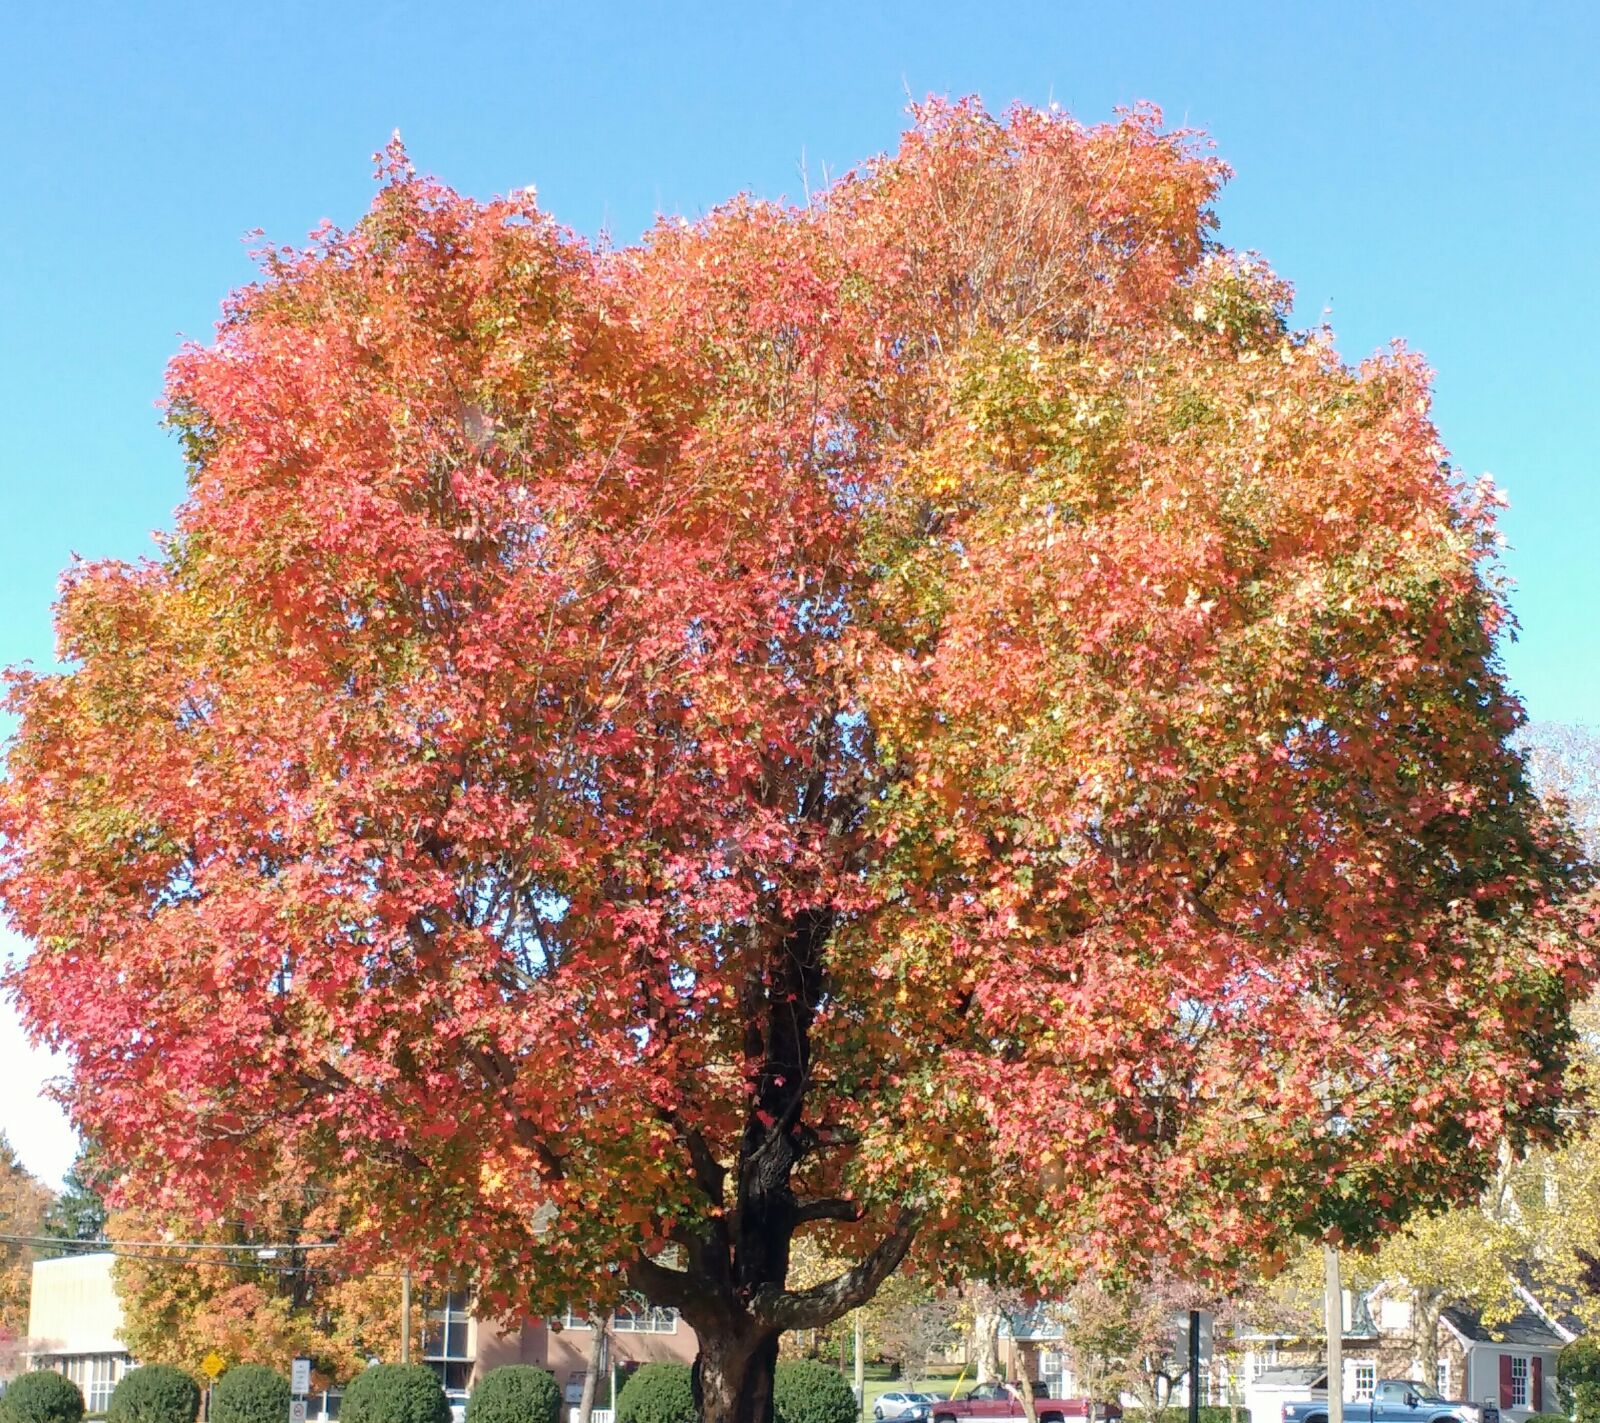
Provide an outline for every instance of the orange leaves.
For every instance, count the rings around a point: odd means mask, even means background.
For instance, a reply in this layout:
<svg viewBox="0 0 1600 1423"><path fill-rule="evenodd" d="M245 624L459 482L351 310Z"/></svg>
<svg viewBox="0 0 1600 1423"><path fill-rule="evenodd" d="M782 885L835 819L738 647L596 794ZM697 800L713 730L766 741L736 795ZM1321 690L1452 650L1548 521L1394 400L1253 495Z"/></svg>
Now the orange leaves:
<svg viewBox="0 0 1600 1423"><path fill-rule="evenodd" d="M153 564L75 568L58 615L69 672L14 678L0 896L36 948L15 979L31 1021L73 1055L75 1112L133 1177L218 1204L272 1176L287 1152L344 1194L362 1250L462 1266L511 1311L590 1299L638 1249L730 1217L705 1182L770 1138L795 1142L794 1189L868 1205L861 1242L898 1203L929 1206L928 1248L1041 1278L1092 1254L1148 1254L1181 1232L1196 1266L1224 1268L1298 1230L1367 1235L1440 1195L1472 1189L1497 1132L1538 1134L1551 1122L1565 1003L1592 975L1589 943L1565 927L1566 874L1504 740L1520 713L1497 677L1490 491L1455 486L1427 411L1427 371L1403 351L1348 370L1324 333L1289 330L1287 286L1260 263L1215 250L1209 210L1223 167L1145 108L1098 128L1023 109L996 120L971 103L926 108L900 148L797 210L743 199L622 253L595 252L520 197L480 205L396 166L362 223L266 258L262 282L233 298L216 343L173 361L168 404L192 472L177 535ZM773 1043L803 1021L805 1045L774 1066Z"/></svg>

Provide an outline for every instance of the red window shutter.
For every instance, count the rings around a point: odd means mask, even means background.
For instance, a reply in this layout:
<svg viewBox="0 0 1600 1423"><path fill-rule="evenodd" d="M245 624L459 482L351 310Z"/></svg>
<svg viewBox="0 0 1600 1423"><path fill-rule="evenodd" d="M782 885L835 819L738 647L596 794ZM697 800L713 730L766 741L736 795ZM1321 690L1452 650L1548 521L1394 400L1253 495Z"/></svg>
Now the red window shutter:
<svg viewBox="0 0 1600 1423"><path fill-rule="evenodd" d="M1511 1356L1507 1354L1500 1354L1499 1362L1500 1404L1502 1408L1510 1409L1513 1405L1512 1364Z"/></svg>
<svg viewBox="0 0 1600 1423"><path fill-rule="evenodd" d="M1537 1355L1531 1357L1530 1366L1530 1386L1529 1407L1536 1411L1543 1411L1543 1400L1542 1357Z"/></svg>

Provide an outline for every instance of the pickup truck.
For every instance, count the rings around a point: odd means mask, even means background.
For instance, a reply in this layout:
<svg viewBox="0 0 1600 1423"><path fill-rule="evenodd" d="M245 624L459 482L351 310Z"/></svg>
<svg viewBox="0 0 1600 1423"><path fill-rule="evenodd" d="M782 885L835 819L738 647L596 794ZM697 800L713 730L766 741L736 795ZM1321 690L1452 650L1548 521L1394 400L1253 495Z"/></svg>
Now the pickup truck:
<svg viewBox="0 0 1600 1423"><path fill-rule="evenodd" d="M993 1383L974 1386L958 1399L937 1401L931 1405L931 1423L959 1423L963 1420L1025 1420L1027 1415L1019 1384ZM1050 1397L1047 1385L1040 1380L1030 1384L1037 1423L1066 1423L1070 1420L1100 1420L1105 1423L1120 1419L1122 1409L1115 1403L1094 1402L1083 1398L1063 1399Z"/></svg>
<svg viewBox="0 0 1600 1423"><path fill-rule="evenodd" d="M1500 1411L1493 1403L1477 1404L1460 1400L1448 1400L1414 1380L1378 1380L1370 1399L1343 1402L1344 1423L1500 1423ZM1282 1410L1282 1423L1328 1423L1328 1404L1324 1398L1284 1403Z"/></svg>

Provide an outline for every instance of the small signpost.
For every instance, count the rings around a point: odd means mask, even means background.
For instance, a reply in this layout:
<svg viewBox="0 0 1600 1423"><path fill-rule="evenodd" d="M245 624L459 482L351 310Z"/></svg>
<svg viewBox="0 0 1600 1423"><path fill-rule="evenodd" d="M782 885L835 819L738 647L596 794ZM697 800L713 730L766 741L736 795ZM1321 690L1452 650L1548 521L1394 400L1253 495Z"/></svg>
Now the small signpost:
<svg viewBox="0 0 1600 1423"><path fill-rule="evenodd" d="M208 1382L204 1397L203 1418L208 1423L212 1416L212 1389L218 1378L227 1368L225 1359L215 1350L210 1350L200 1363L201 1371L206 1375Z"/></svg>
<svg viewBox="0 0 1600 1423"><path fill-rule="evenodd" d="M308 1409L305 1395L310 1391L311 1360L306 1357L297 1357L292 1360L290 1377L291 1397L288 1423L307 1423Z"/></svg>

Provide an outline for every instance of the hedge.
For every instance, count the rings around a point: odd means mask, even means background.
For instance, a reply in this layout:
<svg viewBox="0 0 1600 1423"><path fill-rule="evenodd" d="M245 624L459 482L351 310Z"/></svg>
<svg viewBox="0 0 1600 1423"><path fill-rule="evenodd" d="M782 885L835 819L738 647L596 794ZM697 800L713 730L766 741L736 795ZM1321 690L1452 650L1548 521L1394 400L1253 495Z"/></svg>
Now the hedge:
<svg viewBox="0 0 1600 1423"><path fill-rule="evenodd" d="M854 1423L860 1414L853 1391L836 1368L813 1360L782 1361L777 1365L774 1386L774 1412L776 1423Z"/></svg>
<svg viewBox="0 0 1600 1423"><path fill-rule="evenodd" d="M645 1363L626 1382L617 1398L615 1423L697 1423L698 1414L694 1405L689 1366L669 1363Z"/></svg>
<svg viewBox="0 0 1600 1423"><path fill-rule="evenodd" d="M541 1367L524 1365L507 1365L490 1370L474 1385L466 1406L466 1423L558 1423L563 1404L562 1392L553 1375Z"/></svg>
<svg viewBox="0 0 1600 1423"><path fill-rule="evenodd" d="M432 1370L423 1365L378 1364L369 1366L354 1377L344 1391L340 1407L340 1423L451 1423L451 1411L440 1380Z"/></svg>
<svg viewBox="0 0 1600 1423"><path fill-rule="evenodd" d="M117 1384L111 1396L107 1412L108 1423L195 1423L200 1404L200 1390L194 1379L181 1369L165 1364L149 1364L132 1369Z"/></svg>
<svg viewBox="0 0 1600 1423"><path fill-rule="evenodd" d="M0 1399L0 1417L11 1423L81 1423L85 1413L85 1401L78 1387L58 1371L45 1369L23 1373L11 1382Z"/></svg>
<svg viewBox="0 0 1600 1423"><path fill-rule="evenodd" d="M856 1423L858 1410L853 1391L835 1367L809 1360L778 1362L774 1382L774 1423ZM698 1416L693 1400L690 1367L681 1364L651 1363L641 1366L625 1383L618 1398L615 1423L697 1423ZM487 1423L515 1423L508 1420L483 1420ZM341 1423L350 1422L341 1415Z"/></svg>
<svg viewBox="0 0 1600 1423"><path fill-rule="evenodd" d="M1179 1405L1155 1412L1133 1409L1125 1410L1122 1415L1122 1423L1187 1423L1188 1411L1186 1406ZM1236 1416L1239 1423L1250 1423L1250 1414L1248 1409L1240 1405L1235 1412L1225 1405L1201 1405L1199 1412L1200 1423L1231 1423Z"/></svg>
<svg viewBox="0 0 1600 1423"><path fill-rule="evenodd" d="M245 1364L228 1369L213 1386L210 1410L210 1423L283 1423L287 1419L291 1400L290 1382L286 1377L263 1365Z"/></svg>

